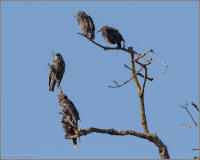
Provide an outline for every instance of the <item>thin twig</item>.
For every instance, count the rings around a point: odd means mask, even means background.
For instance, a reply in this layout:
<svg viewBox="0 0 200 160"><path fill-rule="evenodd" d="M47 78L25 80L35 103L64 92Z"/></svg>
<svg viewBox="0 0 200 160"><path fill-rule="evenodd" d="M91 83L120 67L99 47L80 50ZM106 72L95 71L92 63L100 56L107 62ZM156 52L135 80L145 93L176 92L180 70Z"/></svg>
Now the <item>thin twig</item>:
<svg viewBox="0 0 200 160"><path fill-rule="evenodd" d="M54 61L55 51L54 53L53 48L52 50L53 59Z"/></svg>
<svg viewBox="0 0 200 160"><path fill-rule="evenodd" d="M112 81L117 85L115 86L108 85L109 88L118 88L123 86L132 80L132 76L130 79L126 81L121 84L119 84L115 81Z"/></svg>
<svg viewBox="0 0 200 160"><path fill-rule="evenodd" d="M192 149L192 151L199 151L200 149Z"/></svg>
<svg viewBox="0 0 200 160"><path fill-rule="evenodd" d="M145 55L151 52L153 52L152 48L151 50L150 48L149 50L140 55L135 59L133 60L136 61L140 59L145 56L147 56ZM153 60L151 59L153 58L149 59L149 61Z"/></svg>
<svg viewBox="0 0 200 160"><path fill-rule="evenodd" d="M166 73L168 68L168 66L160 57L160 56L153 51L152 52L154 55L155 56L157 57L158 61L160 61L161 64L164 65L164 73Z"/></svg>
<svg viewBox="0 0 200 160"><path fill-rule="evenodd" d="M117 85L115 86L108 85L109 88L118 88L123 86L130 82L133 78L131 76L131 78L127 80L121 84L119 84L115 81L112 81ZM144 77L144 75L140 73L139 73L143 68L142 66L137 72L136 70L136 75L138 75L142 77ZM153 78L146 77L146 79L151 80L149 81L153 81ZM130 68L126 65L123 66L128 67L128 69Z"/></svg>
<svg viewBox="0 0 200 160"><path fill-rule="evenodd" d="M140 95L140 96L144 95L144 90L146 82L147 76L147 67L146 66L144 67L145 73L143 83L142 89Z"/></svg>
<svg viewBox="0 0 200 160"><path fill-rule="evenodd" d="M199 112L199 108L197 106L194 102L190 103L193 105L195 109Z"/></svg>
<svg viewBox="0 0 200 160"><path fill-rule="evenodd" d="M188 104L185 104L185 106L181 105L179 106L185 109L194 123L197 127L198 126L197 122L196 122L188 109Z"/></svg>
<svg viewBox="0 0 200 160"><path fill-rule="evenodd" d="M188 125L184 123L181 125L181 127L186 128L195 128L197 126L195 125Z"/></svg>
<svg viewBox="0 0 200 160"><path fill-rule="evenodd" d="M136 75L138 75L144 78L144 75L143 74L138 72L139 71L136 71ZM124 63L124 67L130 70L132 70L130 67L125 64ZM147 78L148 80L153 81L155 79L148 77ZM142 66L139 70L143 69L143 68ZM146 64L149 65L149 64L150 63Z"/></svg>

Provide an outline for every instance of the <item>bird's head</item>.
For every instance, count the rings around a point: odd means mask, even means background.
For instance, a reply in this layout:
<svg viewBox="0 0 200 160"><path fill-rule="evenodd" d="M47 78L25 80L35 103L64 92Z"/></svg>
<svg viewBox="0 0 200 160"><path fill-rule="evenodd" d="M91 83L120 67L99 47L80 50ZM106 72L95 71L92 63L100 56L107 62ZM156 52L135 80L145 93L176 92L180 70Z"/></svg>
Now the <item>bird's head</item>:
<svg viewBox="0 0 200 160"><path fill-rule="evenodd" d="M55 58L55 60L57 60L63 57L61 55L60 53L56 53Z"/></svg>
<svg viewBox="0 0 200 160"><path fill-rule="evenodd" d="M97 34L99 32L102 32L106 30L107 27L108 29L108 26L104 26L98 31L97 30Z"/></svg>
<svg viewBox="0 0 200 160"><path fill-rule="evenodd" d="M68 99L67 95L62 92L62 89L58 95L57 94L59 101L59 102L63 100L64 99Z"/></svg>
<svg viewBox="0 0 200 160"><path fill-rule="evenodd" d="M83 15L87 15L86 14L84 11L80 11L73 17L79 17Z"/></svg>

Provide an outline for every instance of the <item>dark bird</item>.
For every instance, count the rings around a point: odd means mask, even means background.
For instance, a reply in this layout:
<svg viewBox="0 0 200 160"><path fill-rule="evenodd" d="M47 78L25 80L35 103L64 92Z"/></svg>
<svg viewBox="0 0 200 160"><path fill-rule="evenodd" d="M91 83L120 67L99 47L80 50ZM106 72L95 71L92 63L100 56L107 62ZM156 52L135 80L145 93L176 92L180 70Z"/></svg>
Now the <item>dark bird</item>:
<svg viewBox="0 0 200 160"><path fill-rule="evenodd" d="M126 47L125 46L125 41L122 36L117 29L116 29L112 27L107 26L103 26L98 32L102 32L102 35L105 40L108 44L117 44L117 48L121 48L121 41L122 41L124 42L124 46L122 47Z"/></svg>
<svg viewBox="0 0 200 160"><path fill-rule="evenodd" d="M60 53L57 53L54 58L52 63L50 67L49 82L49 91L52 91L53 93L54 89L54 88L57 82L57 86L59 89L61 81L63 77L63 75L65 71L65 63L63 59L63 58Z"/></svg>
<svg viewBox="0 0 200 160"><path fill-rule="evenodd" d="M80 120L79 116L79 112L78 111L71 100L68 99L67 95L62 93L62 89L58 96L59 103L61 112L63 115L63 117L61 121L63 128L67 136L71 136L76 134L76 132L78 129L78 120ZM77 145L77 138L73 138L73 145L75 149Z"/></svg>
<svg viewBox="0 0 200 160"><path fill-rule="evenodd" d="M88 34L90 34L90 38L93 39L95 38L95 26L93 22L92 18L83 11L79 11L76 15L77 17L77 21L80 28L83 32L83 36L84 35L88 37Z"/></svg>

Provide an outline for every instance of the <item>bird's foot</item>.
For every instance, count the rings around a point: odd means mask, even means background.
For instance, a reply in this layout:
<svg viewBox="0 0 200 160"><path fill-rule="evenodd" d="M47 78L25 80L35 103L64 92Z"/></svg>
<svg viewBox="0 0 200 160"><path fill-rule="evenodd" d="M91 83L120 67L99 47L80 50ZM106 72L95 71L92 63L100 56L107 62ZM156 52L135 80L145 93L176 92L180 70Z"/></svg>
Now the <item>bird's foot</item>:
<svg viewBox="0 0 200 160"><path fill-rule="evenodd" d="M80 130L74 129L75 135L78 135L79 131Z"/></svg>
<svg viewBox="0 0 200 160"><path fill-rule="evenodd" d="M104 50L107 50L109 47L110 46L105 46Z"/></svg>

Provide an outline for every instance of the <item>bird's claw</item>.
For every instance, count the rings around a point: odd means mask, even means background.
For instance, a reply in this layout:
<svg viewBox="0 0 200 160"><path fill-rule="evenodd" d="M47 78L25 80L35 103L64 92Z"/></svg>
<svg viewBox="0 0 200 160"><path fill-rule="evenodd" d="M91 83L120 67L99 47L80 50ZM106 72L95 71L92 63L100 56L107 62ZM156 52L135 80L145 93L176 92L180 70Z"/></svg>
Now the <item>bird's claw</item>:
<svg viewBox="0 0 200 160"><path fill-rule="evenodd" d="M105 46L104 50L106 50L110 47L107 46Z"/></svg>

